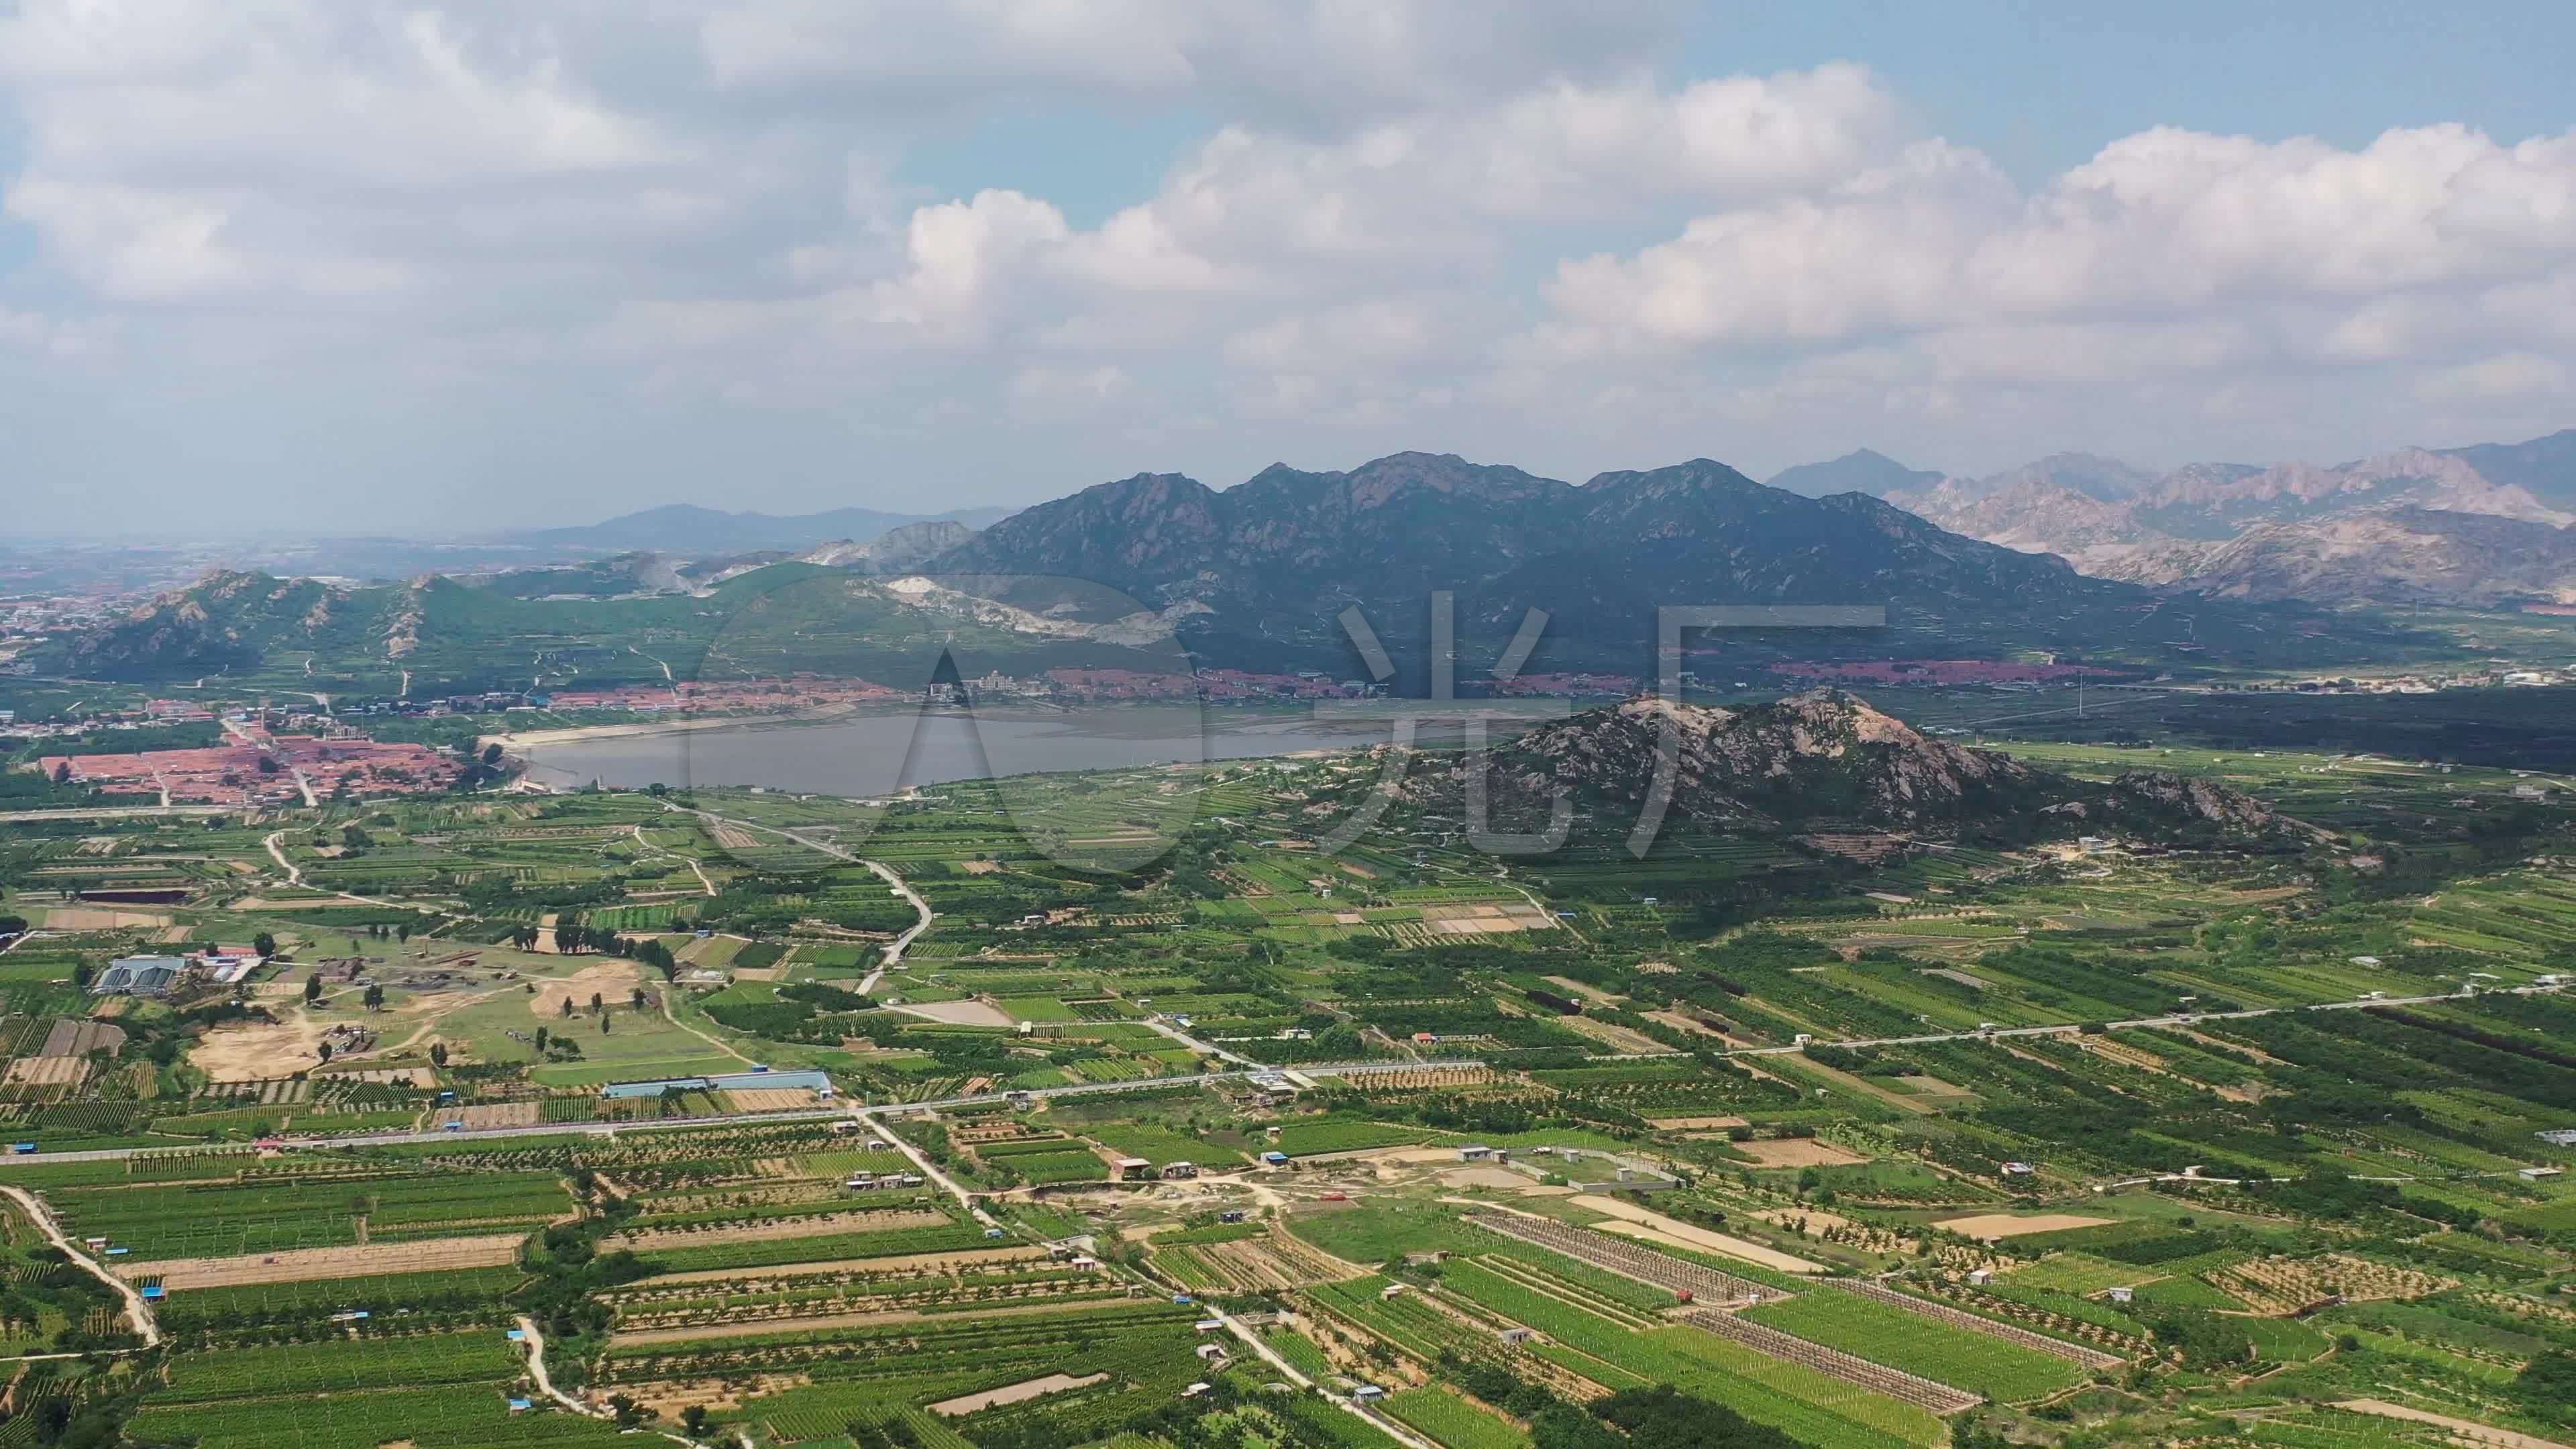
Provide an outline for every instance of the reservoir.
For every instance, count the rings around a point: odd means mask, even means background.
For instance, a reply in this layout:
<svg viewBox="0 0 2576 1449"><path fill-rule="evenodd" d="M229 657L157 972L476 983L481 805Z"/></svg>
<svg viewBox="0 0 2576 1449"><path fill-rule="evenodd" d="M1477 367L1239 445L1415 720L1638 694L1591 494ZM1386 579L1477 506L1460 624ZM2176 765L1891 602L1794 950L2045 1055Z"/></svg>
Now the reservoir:
<svg viewBox="0 0 2576 1449"><path fill-rule="evenodd" d="M536 779L563 787L598 781L611 788L749 786L851 797L881 796L908 787L968 779L1265 757L1362 746L1390 738L1387 725L1318 721L1296 711L1211 710L1149 705L1077 710L909 710L859 714L819 723L759 724L536 742L525 751Z"/></svg>

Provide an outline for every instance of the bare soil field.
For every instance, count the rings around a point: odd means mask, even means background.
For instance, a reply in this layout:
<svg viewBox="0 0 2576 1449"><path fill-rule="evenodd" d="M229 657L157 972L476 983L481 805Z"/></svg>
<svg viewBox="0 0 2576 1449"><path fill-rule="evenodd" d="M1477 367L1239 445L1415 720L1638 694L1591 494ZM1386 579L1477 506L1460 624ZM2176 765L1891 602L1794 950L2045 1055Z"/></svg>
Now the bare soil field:
<svg viewBox="0 0 2576 1449"><path fill-rule="evenodd" d="M71 1086L85 1080L90 1066L84 1058L35 1056L14 1059L9 1062L5 1076L6 1084L20 1086Z"/></svg>
<svg viewBox="0 0 2576 1449"><path fill-rule="evenodd" d="M976 1000L961 1000L949 1002L909 1005L897 1009L909 1014L944 1023L999 1027L1015 1026L1014 1019L994 1006Z"/></svg>
<svg viewBox="0 0 2576 1449"><path fill-rule="evenodd" d="M50 1057L82 1057L92 1050L105 1049L113 1052L122 1048L127 1038L123 1028L96 1022L58 1019L53 1024L38 1054Z"/></svg>
<svg viewBox="0 0 2576 1449"><path fill-rule="evenodd" d="M2564 1449L2558 1442L2386 1401L2366 1398L2341 1401L2335 1407L2360 1413L2439 1426L2472 1443L2504 1446L2508 1449Z"/></svg>
<svg viewBox="0 0 2576 1449"><path fill-rule="evenodd" d="M816 1105L817 1097L812 1089L732 1089L720 1095L734 1110L752 1112L792 1110Z"/></svg>
<svg viewBox="0 0 2576 1449"><path fill-rule="evenodd" d="M1787 1167L1852 1165L1867 1162L1867 1158L1830 1143L1814 1139L1795 1139L1750 1140L1732 1145L1764 1167Z"/></svg>
<svg viewBox="0 0 2576 1449"><path fill-rule="evenodd" d="M1809 1274L1825 1271L1818 1264L1746 1240L1696 1227L1627 1201L1590 1194L1570 1198L1572 1204L1609 1215L1614 1220L1594 1225L1598 1230L1616 1232L1643 1240L1735 1257L1783 1272Z"/></svg>
<svg viewBox="0 0 2576 1449"><path fill-rule="evenodd" d="M538 983L538 991L528 999L529 1010L533 1016L551 1019L560 1018L561 1002L568 996L574 1003L576 1014L586 1011L591 994L599 994L605 1002L625 1006L638 979L636 966L630 961L602 957L568 976Z"/></svg>
<svg viewBox="0 0 2576 1449"><path fill-rule="evenodd" d="M521 1235L489 1235L396 1243L288 1250L272 1254L117 1264L113 1271L130 1282L156 1275L172 1290L501 1266L516 1261Z"/></svg>
<svg viewBox="0 0 2576 1449"><path fill-rule="evenodd" d="M1022 1402L1049 1394L1081 1388L1103 1381L1108 1377L1104 1372L1078 1377L1057 1373L1000 1388L934 1403L928 1406L931 1412L948 1417L962 1416L989 1407Z"/></svg>
<svg viewBox="0 0 2576 1449"><path fill-rule="evenodd" d="M1999 1213L1990 1213L1937 1221L1932 1225L1986 1241L1998 1241L2012 1237L2103 1225L2113 1220L2065 1213L2041 1214L2024 1216Z"/></svg>
<svg viewBox="0 0 2576 1449"><path fill-rule="evenodd" d="M1747 1119L1737 1116L1683 1116L1679 1117L1659 1117L1647 1119L1659 1130L1706 1130L1725 1129L1749 1125Z"/></svg>
<svg viewBox="0 0 2576 1449"><path fill-rule="evenodd" d="M1490 1187L1532 1195L1557 1195L1574 1193L1576 1189L1560 1186L1549 1186L1505 1168L1483 1167L1466 1167L1442 1173L1440 1179L1444 1185L1452 1187Z"/></svg>
<svg viewBox="0 0 2576 1449"><path fill-rule="evenodd" d="M213 1027L190 1052L190 1062L217 1083L273 1080L290 1076L315 1065L323 1025L299 1013L279 1023L236 1023Z"/></svg>
<svg viewBox="0 0 2576 1449"><path fill-rule="evenodd" d="M528 1101L476 1105L441 1113L441 1121L458 1120L469 1130L497 1127L536 1125L540 1120L541 1104L533 1099Z"/></svg>
<svg viewBox="0 0 2576 1449"><path fill-rule="evenodd" d="M652 1229L614 1235L611 1240L615 1246L641 1252L664 1248L783 1240L815 1235L935 1227L950 1221L944 1214L928 1211L900 1211L896 1212L859 1212L783 1218L743 1225L696 1230Z"/></svg>
<svg viewBox="0 0 2576 1449"><path fill-rule="evenodd" d="M43 923L47 928L61 930L107 930L132 927L163 927L170 923L166 915L91 907L53 907L46 910Z"/></svg>

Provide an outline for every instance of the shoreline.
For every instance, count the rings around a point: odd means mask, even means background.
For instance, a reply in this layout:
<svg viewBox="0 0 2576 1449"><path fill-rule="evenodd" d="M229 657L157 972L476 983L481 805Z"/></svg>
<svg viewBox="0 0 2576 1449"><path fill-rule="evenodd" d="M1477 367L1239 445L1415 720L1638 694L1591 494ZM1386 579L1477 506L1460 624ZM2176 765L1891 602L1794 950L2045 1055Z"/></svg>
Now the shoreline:
<svg viewBox="0 0 2576 1449"><path fill-rule="evenodd" d="M602 724L507 732L480 737L487 743L500 743L508 754L518 754L526 750L608 739L644 738L691 733L703 730L822 723L845 719L865 712L864 706L852 705L774 715L754 715L642 720L627 724Z"/></svg>
<svg viewBox="0 0 2576 1449"><path fill-rule="evenodd" d="M642 739L715 730L748 730L836 723L861 717L916 715L919 706L884 707L854 704L782 714L659 719L506 732L481 736L486 743L498 742L510 754L564 745L616 739ZM1356 737L1367 735L1366 721L1355 719L1345 724L1313 718L1304 707L1276 709L1261 705L1209 707L1186 702L1141 700L1086 707L1090 710L1194 712L1211 732L1242 733L1296 727L1347 730ZM935 714L964 719L1070 721L1079 712L1028 706L1003 705L972 709L945 707Z"/></svg>

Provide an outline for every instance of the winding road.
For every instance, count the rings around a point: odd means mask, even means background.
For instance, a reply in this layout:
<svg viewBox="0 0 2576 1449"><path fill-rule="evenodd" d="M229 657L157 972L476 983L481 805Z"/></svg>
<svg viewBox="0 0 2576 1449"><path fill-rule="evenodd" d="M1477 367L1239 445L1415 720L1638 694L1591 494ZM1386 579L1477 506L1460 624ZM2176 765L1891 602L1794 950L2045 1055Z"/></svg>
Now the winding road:
<svg viewBox="0 0 2576 1449"><path fill-rule="evenodd" d="M933 923L935 914L925 900L892 868L801 832L666 803L666 809L741 829L773 835L847 863L862 865L888 883L894 892L902 896L917 912L917 921L886 946L881 964L861 981L857 991L862 995L872 994L888 970L900 965L904 950Z"/></svg>
<svg viewBox="0 0 2576 1449"><path fill-rule="evenodd" d="M74 1264L114 1289L125 1302L127 1315L142 1338L146 1348L157 1347L162 1341L162 1334L147 1302L136 1287L111 1273L72 1241L63 1231L41 1199L27 1189L0 1185L0 1191L24 1210L53 1245L64 1253Z"/></svg>

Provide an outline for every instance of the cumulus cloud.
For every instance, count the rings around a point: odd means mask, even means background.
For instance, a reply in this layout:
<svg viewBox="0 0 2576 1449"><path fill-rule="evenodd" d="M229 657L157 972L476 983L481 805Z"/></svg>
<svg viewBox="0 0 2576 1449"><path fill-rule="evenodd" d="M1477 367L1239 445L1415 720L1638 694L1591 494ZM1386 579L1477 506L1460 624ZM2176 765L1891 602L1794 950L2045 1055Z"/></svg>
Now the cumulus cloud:
<svg viewBox="0 0 2576 1449"><path fill-rule="evenodd" d="M1935 141L1818 194L1697 216L1673 239L1624 256L1602 254L1563 263L1548 291L1556 315L1540 340L1568 354L1827 343L1894 333L1934 337L1935 351L1966 362L1988 338L2007 356L2055 325L2080 368L2097 362L2100 346L2127 338L2140 365L2221 367L2265 351L2351 358L2394 357L2433 331L2428 314L2452 315L2494 287L2553 283L2576 261L2576 135L2505 145L2454 125L2390 131L2359 152L2302 139L2274 144L2163 128L2120 140L2031 196L2021 197L1978 154ZM2242 345L2267 328L2278 332L2268 347Z"/></svg>
<svg viewBox="0 0 2576 1449"><path fill-rule="evenodd" d="M0 180L0 218L34 260L0 277L0 358L79 358L104 390L124 367L178 393L257 357L264 391L234 404L291 416L315 394L368 392L369 409L423 408L424 432L474 433L495 405L596 409L601 436L634 431L641 397L665 446L634 445L633 467L661 467L677 431L727 437L750 405L775 456L852 437L974 447L1014 501L1138 467L1226 468L1287 453L1328 465L1380 446L1448 447L1572 470L1702 453L1775 463L1891 439L1970 449L2119 444L2199 419L2343 456L2418 436L2318 441L2329 428L2468 425L2564 407L2576 348L2576 135L2497 139L2454 124L2395 129L2359 148L2161 127L2117 138L2062 174L2019 185L1966 137L1929 135L1883 78L1849 60L1768 74L1669 76L1655 66L1674 14L1655 0L1567 8L1499 0L1466 26L1439 0L674 0L469 6L426 0L24 0L0 15L0 101L23 150ZM958 160L934 187L906 169L926 139L1052 108L1080 115L1186 115L1203 126L1155 181L1106 198ZM457 453L498 478L541 468L500 443Z"/></svg>

